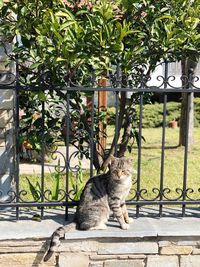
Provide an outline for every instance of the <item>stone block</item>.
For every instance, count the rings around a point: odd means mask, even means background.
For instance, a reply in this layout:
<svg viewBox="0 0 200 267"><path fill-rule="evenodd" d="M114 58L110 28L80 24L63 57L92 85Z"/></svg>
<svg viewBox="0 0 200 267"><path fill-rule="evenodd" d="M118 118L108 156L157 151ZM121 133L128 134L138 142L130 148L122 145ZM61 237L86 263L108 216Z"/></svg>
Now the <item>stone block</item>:
<svg viewBox="0 0 200 267"><path fill-rule="evenodd" d="M12 253L9 253L5 254L0 254L0 267L6 267L4 266L14 267L21 266L19 267L28 266L40 266L40 264L43 265L43 253L18 253L20 254ZM52 257L46 266L53 265L54 265L54 259L51 259L54 257Z"/></svg>
<svg viewBox="0 0 200 267"><path fill-rule="evenodd" d="M0 110L12 110L14 105L13 95L14 95L12 90L0 90Z"/></svg>
<svg viewBox="0 0 200 267"><path fill-rule="evenodd" d="M191 246L181 246L171 245L173 246L162 247L160 250L160 254L171 255L182 255L186 254L187 255L192 253L193 247Z"/></svg>
<svg viewBox="0 0 200 267"><path fill-rule="evenodd" d="M4 147L0 147L0 175L7 173L9 173L13 171L13 151L12 149L8 149L7 147L7 149Z"/></svg>
<svg viewBox="0 0 200 267"><path fill-rule="evenodd" d="M194 248L192 252L192 254L196 255L200 254L200 248Z"/></svg>
<svg viewBox="0 0 200 267"><path fill-rule="evenodd" d="M59 259L59 267L76 267L74 266L81 267L88 267L89 263L89 257L86 255L85 255L78 253L69 253L67 254L60 254Z"/></svg>
<svg viewBox="0 0 200 267"><path fill-rule="evenodd" d="M12 112L7 110L0 110L0 128L5 128L7 125L8 124L12 121L13 117L12 119ZM0 107L1 109L1 105Z"/></svg>
<svg viewBox="0 0 200 267"><path fill-rule="evenodd" d="M158 243L159 247L163 247L170 246L172 243L169 241L163 240L165 241L159 241Z"/></svg>
<svg viewBox="0 0 200 267"><path fill-rule="evenodd" d="M89 267L103 267L103 263L91 263L90 262Z"/></svg>
<svg viewBox="0 0 200 267"><path fill-rule="evenodd" d="M98 251L98 254L119 254L117 255L124 254L157 254L158 252L158 244L155 242L117 242L113 243L109 242L111 243L101 243L101 246Z"/></svg>
<svg viewBox="0 0 200 267"><path fill-rule="evenodd" d="M0 128L0 138L3 138L1 139L5 138L5 128Z"/></svg>
<svg viewBox="0 0 200 267"><path fill-rule="evenodd" d="M131 255L125 254L127 255L98 255L92 254L94 255L90 255L90 259L93 261L99 261L112 260L119 259L117 260L125 259L123 260L128 259L145 259L146 257L146 255L142 254Z"/></svg>
<svg viewBox="0 0 200 267"><path fill-rule="evenodd" d="M191 255L187 256L181 256L180 261L180 267L199 267L200 265L200 256L198 255Z"/></svg>
<svg viewBox="0 0 200 267"><path fill-rule="evenodd" d="M4 138L0 138L0 147L5 147L5 139Z"/></svg>
<svg viewBox="0 0 200 267"><path fill-rule="evenodd" d="M108 261L104 263L103 267L144 267L144 262L140 260L117 260L119 261L115 260L117 261Z"/></svg>
<svg viewBox="0 0 200 267"><path fill-rule="evenodd" d="M146 267L179 267L179 263L178 258L177 256L164 256L157 255L153 256L148 256L147 260L147 264Z"/></svg>
<svg viewBox="0 0 200 267"><path fill-rule="evenodd" d="M45 242L39 241L32 241L25 239L26 240L16 241L1 241L0 244L0 254L5 253L28 253L26 252L31 253L40 251L41 254L41 252L45 253L47 249L46 244Z"/></svg>
<svg viewBox="0 0 200 267"><path fill-rule="evenodd" d="M12 180L10 175L9 174L5 174L1 176L0 177L0 199L2 202L10 199L10 195L9 197L8 193L11 188L11 182Z"/></svg>
<svg viewBox="0 0 200 267"><path fill-rule="evenodd" d="M96 241L87 241L81 240L71 241L67 240L67 241L61 243L61 247L60 245L59 251L64 252L74 252L72 253L79 252L96 252L98 249L98 242Z"/></svg>

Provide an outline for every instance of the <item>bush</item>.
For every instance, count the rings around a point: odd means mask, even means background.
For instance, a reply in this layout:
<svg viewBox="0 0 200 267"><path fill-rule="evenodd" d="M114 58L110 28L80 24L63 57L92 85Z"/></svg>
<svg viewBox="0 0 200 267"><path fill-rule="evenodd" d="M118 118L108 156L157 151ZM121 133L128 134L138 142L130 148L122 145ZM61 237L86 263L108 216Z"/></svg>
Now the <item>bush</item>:
<svg viewBox="0 0 200 267"><path fill-rule="evenodd" d="M143 112L143 126L144 128L148 128L161 127L163 122L163 104L156 103L154 104L148 104L144 105ZM166 124L168 125L170 121L174 120L178 121L180 120L181 108L181 103L173 102L168 102L167 105L167 111ZM200 127L200 98L195 98L194 103L194 126L196 127ZM139 106L137 106L136 108L139 118Z"/></svg>
<svg viewBox="0 0 200 267"><path fill-rule="evenodd" d="M143 123L143 128L150 128L161 127L163 122L163 104L157 103L153 104L145 104L143 107L143 118L142 125ZM181 103L175 102L168 102L167 105L167 110L166 125L168 126L170 121L175 120L179 122L180 118L181 110ZM196 127L200 127L200 98L195 98L194 101L194 126ZM108 124L113 125L115 124L115 108L108 108L107 115L108 120ZM136 121L139 121L139 105L136 105Z"/></svg>

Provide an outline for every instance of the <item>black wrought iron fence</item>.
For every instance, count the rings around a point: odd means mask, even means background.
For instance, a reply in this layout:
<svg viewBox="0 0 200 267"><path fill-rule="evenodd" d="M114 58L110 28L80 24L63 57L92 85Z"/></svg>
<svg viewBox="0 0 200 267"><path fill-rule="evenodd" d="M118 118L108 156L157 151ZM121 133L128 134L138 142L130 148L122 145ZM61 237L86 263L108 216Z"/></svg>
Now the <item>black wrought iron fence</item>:
<svg viewBox="0 0 200 267"><path fill-rule="evenodd" d="M182 210L182 215L185 215L186 205L193 205L200 204L200 183L192 187L188 185L188 130L190 106L188 105L186 111L187 117L186 122L185 145L182 156L182 168L179 174L181 181L179 185L174 181L175 187L171 188L165 184L165 165L167 161L166 154L167 147L166 138L168 107L168 94L186 94L189 101L193 93L200 93L199 77L191 74L187 77L180 76L176 77L168 74L168 63L163 63L163 73L154 78L146 77L144 73L137 77L132 74L124 79L118 70L105 77L98 77L93 74L88 79L87 86L81 86L68 77L65 84L50 85L45 82L44 75L40 83L24 84L20 82L20 72L17 68L17 75L6 73L1 73L0 93L4 90L12 90L15 96L14 107L14 162L15 167L12 183L8 192L3 192L3 185L0 191L0 209L12 208L16 210L16 219L20 218L20 210L24 208L40 208L42 217L46 207L52 207L61 206L65 208L67 217L69 207L77 205L80 192L88 178L102 171L106 171L109 156L112 154L118 156L132 156L134 165L137 173L133 175L133 187L127 203L136 207L136 216L140 216L140 207L144 206L155 205L159 206L158 215L162 216L164 205L179 205ZM147 187L148 183L143 182L149 179L148 172L145 177L141 174L145 168L142 155L145 145L143 131L143 109L153 93L162 95L163 99L161 134L160 142L157 146L157 151L161 151L156 157L160 157L159 166L156 166L159 171L159 177L155 178L154 185ZM28 166L27 174L23 174L22 163ZM37 173L34 174L33 167L37 167ZM174 179L173 172L170 179ZM6 194L6 198L1 197Z"/></svg>

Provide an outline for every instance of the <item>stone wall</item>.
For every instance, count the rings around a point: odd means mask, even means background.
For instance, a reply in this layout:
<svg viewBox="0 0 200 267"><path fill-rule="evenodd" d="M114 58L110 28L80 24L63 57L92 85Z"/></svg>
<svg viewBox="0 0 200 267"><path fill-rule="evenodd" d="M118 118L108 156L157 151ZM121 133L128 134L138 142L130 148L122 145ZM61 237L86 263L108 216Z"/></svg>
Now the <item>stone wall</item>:
<svg viewBox="0 0 200 267"><path fill-rule="evenodd" d="M200 241L199 237L173 237L169 238L163 237L151 238L119 238L103 238L79 240L67 240L63 241L59 250L59 253L47 263L43 263L43 259L46 249L46 242L43 240L20 240L0 241L0 267L30 267L43 267L47 266L72 267L200 267Z"/></svg>
<svg viewBox="0 0 200 267"><path fill-rule="evenodd" d="M0 90L0 201L5 201L8 197L7 192L11 189L11 185L13 178L13 167L14 169L13 160L14 153L13 144L13 94L14 96L13 90ZM1 47L0 52L0 84L6 84L6 79L9 77L5 74L8 72L14 72L14 66L12 65L4 67L6 59L3 49ZM7 49L10 49L8 45Z"/></svg>

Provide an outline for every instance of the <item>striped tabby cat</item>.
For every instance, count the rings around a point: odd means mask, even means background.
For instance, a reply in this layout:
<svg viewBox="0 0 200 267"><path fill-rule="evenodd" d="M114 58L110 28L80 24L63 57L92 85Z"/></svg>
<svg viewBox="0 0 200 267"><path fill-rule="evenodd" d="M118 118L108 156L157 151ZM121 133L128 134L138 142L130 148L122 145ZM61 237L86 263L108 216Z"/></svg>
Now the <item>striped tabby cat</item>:
<svg viewBox="0 0 200 267"><path fill-rule="evenodd" d="M94 177L89 180L86 184L84 189L81 195L79 204L76 210L74 221L74 226L73 223L69 224L63 227L58 228L53 234L51 240L50 247L44 259L45 262L50 258L57 249L60 244L60 239L64 237L65 233L68 232L71 227L76 226L77 229L82 230L106 229L106 225L111 211L118 221L122 229L128 229L129 224L132 220L128 215L127 208L126 210L125 200L131 188L132 182L132 160L124 157L120 158L112 157L110 165L110 170L106 174L102 174Z"/></svg>

